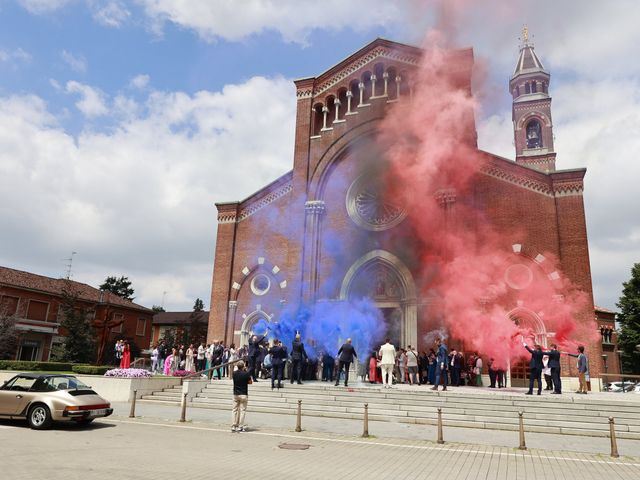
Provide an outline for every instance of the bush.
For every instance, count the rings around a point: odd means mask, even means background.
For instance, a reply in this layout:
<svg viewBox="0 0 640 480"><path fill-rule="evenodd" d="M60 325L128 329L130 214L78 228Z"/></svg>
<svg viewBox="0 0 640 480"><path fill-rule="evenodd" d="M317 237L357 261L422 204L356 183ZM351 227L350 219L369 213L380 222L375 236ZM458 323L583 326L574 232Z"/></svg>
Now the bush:
<svg viewBox="0 0 640 480"><path fill-rule="evenodd" d="M195 372L183 370L175 370L177 371L173 372L172 376L177 377L185 377L194 374Z"/></svg>
<svg viewBox="0 0 640 480"><path fill-rule="evenodd" d="M107 366L103 366L81 365L75 365L71 368L73 372L78 374L93 375L103 375L113 367Z"/></svg>
<svg viewBox="0 0 640 480"><path fill-rule="evenodd" d="M103 375L107 377L128 378L148 378L152 376L152 373L147 370L134 368L124 369L115 368L107 371Z"/></svg>
<svg viewBox="0 0 640 480"><path fill-rule="evenodd" d="M66 362L40 362L24 361L0 360L0 370L38 371L72 371L73 364Z"/></svg>

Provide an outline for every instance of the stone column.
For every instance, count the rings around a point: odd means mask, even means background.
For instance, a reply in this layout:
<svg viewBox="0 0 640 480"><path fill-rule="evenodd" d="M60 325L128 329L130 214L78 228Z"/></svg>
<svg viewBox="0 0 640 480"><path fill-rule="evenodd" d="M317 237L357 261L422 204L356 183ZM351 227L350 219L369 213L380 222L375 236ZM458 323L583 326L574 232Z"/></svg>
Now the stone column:
<svg viewBox="0 0 640 480"><path fill-rule="evenodd" d="M325 202L321 200L310 200L305 203L306 222L305 231L303 275L302 300L311 304L315 301L317 290L317 265L319 254L319 230L321 218L325 211Z"/></svg>
<svg viewBox="0 0 640 480"><path fill-rule="evenodd" d="M389 76L388 72L384 72L383 74L384 86L384 90L383 95L384 97L388 97L388 80Z"/></svg>
<svg viewBox="0 0 640 480"><path fill-rule="evenodd" d="M353 92L350 90L348 90L346 94L347 98L347 110L346 115L350 115L353 113L352 110L352 104Z"/></svg>
<svg viewBox="0 0 640 480"><path fill-rule="evenodd" d="M329 110L327 106L323 106L322 110L323 116L323 126L321 130L327 130L327 118Z"/></svg>
<svg viewBox="0 0 640 480"><path fill-rule="evenodd" d="M396 98L400 99L401 83L402 80L401 76L396 76L395 80L396 82L396 90L397 90L396 94Z"/></svg>
<svg viewBox="0 0 640 480"><path fill-rule="evenodd" d="M228 309L227 316L228 320L232 327L228 329L229 338L225 339L227 345L234 342L234 337L235 333L234 329L235 325L235 316L238 304L238 301L232 300L228 302Z"/></svg>
<svg viewBox="0 0 640 480"><path fill-rule="evenodd" d="M360 106L364 104L364 94L365 84L362 82L361 81L358 85L359 89L359 102L358 106Z"/></svg>
<svg viewBox="0 0 640 480"><path fill-rule="evenodd" d="M371 77L371 81L372 89L371 98L377 97L376 96L376 92L375 88L376 86L377 76L376 75L372 75Z"/></svg>
<svg viewBox="0 0 640 480"><path fill-rule="evenodd" d="M336 98L334 101L335 109L335 114L334 123L338 121L339 121L339 109L341 105L341 101L340 100Z"/></svg>

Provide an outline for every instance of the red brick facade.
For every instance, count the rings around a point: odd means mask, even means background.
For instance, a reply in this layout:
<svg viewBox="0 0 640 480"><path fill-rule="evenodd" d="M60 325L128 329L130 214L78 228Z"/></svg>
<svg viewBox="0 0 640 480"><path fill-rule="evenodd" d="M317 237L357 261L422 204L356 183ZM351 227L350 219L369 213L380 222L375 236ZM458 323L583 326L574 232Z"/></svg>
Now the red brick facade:
<svg viewBox="0 0 640 480"><path fill-rule="evenodd" d="M399 243L395 249L388 249L395 227L384 230L359 222L353 212L353 192L368 179L361 176L373 154L370 140L391 102L411 100L411 74L420 59L421 49L378 39L316 78L297 80L297 107L293 170L242 202L218 204L218 228L209 323L208 342L218 339L242 344L257 319L276 319L284 304L290 303L344 300L367 289L378 307L401 318L402 326L396 337L400 343L423 347L423 334L440 325L438 300L420 291L421 278L412 251ZM582 194L585 169L556 171L548 87L549 77L530 46L525 43L510 85L514 99L516 162L483 152L486 162L475 179L472 198L462 199L474 203L498 231L510 232L503 246L548 276L541 251L555 255L564 274L588 295L590 306L580 314L582 322L593 323L593 306L586 226ZM473 54L470 49L450 52L469 67L458 74L469 90ZM600 344L587 345L593 376L601 370ZM370 277L378 275L382 288L372 287ZM343 247L336 254L335 241ZM470 137L476 138L474 125ZM457 228L475 228L468 224Z"/></svg>

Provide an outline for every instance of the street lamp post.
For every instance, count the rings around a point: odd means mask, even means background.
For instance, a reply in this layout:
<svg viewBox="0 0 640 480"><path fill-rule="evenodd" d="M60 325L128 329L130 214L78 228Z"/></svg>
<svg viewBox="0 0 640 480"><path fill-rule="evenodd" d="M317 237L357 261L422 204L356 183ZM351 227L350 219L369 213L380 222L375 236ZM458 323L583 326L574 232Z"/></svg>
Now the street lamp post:
<svg viewBox="0 0 640 480"><path fill-rule="evenodd" d="M601 357L602 357L604 370L606 375L608 371L607 358L608 358L607 354L602 354ZM606 390L608 385L607 378L608 377L605 377L604 388Z"/></svg>

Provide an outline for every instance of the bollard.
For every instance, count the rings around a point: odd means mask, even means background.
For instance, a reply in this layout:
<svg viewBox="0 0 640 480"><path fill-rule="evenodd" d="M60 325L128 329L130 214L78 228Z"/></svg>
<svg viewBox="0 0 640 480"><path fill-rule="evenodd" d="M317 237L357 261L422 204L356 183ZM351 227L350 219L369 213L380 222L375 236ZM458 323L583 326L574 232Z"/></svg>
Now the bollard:
<svg viewBox="0 0 640 480"><path fill-rule="evenodd" d="M137 390L134 390L133 393L133 397L130 411L129 418L135 418L135 410L136 404Z"/></svg>
<svg viewBox="0 0 640 480"><path fill-rule="evenodd" d="M302 431L301 426L301 406L302 400L298 400L297 416L295 432L300 432Z"/></svg>
<svg viewBox="0 0 640 480"><path fill-rule="evenodd" d="M368 426L368 404L364 403L364 425L362 437L366 437L365 438L369 437Z"/></svg>
<svg viewBox="0 0 640 480"><path fill-rule="evenodd" d="M617 447L617 443L615 433L614 423L614 419L613 417L609 417L610 434L611 446L611 452L610 456L616 458L620 457L619 456L619 455Z"/></svg>
<svg viewBox="0 0 640 480"><path fill-rule="evenodd" d="M523 411L519 411L521 412L518 412L519 418L519 438L520 442L519 449L522 450L527 450L526 444L525 441L524 426L523 417Z"/></svg>
<svg viewBox="0 0 640 480"><path fill-rule="evenodd" d="M442 414L442 410L443 409L439 408L437 410L438 414L437 425L437 443L440 444L444 444L443 435Z"/></svg>
<svg viewBox="0 0 640 480"><path fill-rule="evenodd" d="M184 392L183 397L180 422L185 422L186 420L186 411L187 397L187 393L185 393Z"/></svg>

